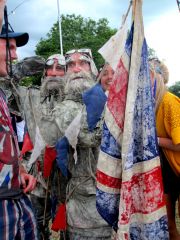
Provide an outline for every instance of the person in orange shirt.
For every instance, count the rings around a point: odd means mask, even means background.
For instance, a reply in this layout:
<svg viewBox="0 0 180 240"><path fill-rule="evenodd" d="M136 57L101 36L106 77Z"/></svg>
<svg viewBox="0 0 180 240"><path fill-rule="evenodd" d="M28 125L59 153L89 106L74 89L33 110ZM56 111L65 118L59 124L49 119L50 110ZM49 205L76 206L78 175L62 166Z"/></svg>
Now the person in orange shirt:
<svg viewBox="0 0 180 240"><path fill-rule="evenodd" d="M180 100L178 97L167 91L166 84L168 81L169 75L167 67L157 59L153 59L149 61L150 65L150 73L152 82L153 90L153 94L155 98L155 104L156 126L158 139L158 143L160 148L160 154L164 187L167 211L170 239L175 240L179 240L180 236L177 229L175 219L175 211L176 201L178 200L179 215L180 213Z"/></svg>

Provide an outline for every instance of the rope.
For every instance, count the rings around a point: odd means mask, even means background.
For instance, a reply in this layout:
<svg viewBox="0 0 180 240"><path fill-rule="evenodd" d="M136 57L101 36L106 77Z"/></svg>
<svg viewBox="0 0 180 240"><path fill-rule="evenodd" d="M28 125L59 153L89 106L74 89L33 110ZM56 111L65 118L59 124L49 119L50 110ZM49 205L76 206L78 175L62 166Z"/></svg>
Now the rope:
<svg viewBox="0 0 180 240"><path fill-rule="evenodd" d="M8 15L8 16L14 13L16 12L14 11L27 1L29 0L25 0L19 4L12 10L11 11Z"/></svg>
<svg viewBox="0 0 180 240"><path fill-rule="evenodd" d="M96 181L96 177L94 173L93 174L92 166L91 162L92 163L90 156L90 148L89 150L89 154L88 159L89 167L92 178ZM94 159L95 160L93 153L92 156Z"/></svg>
<svg viewBox="0 0 180 240"><path fill-rule="evenodd" d="M67 204L67 202L73 193L80 185L84 183L88 180L91 179L92 176L87 176L84 180L76 185L69 193L66 198L65 204L66 202Z"/></svg>
<svg viewBox="0 0 180 240"><path fill-rule="evenodd" d="M12 62L11 55L10 46L8 32L9 27L8 18L7 12L7 8L5 5L4 12L4 18L6 33L6 68L8 74L10 74L8 75L12 77ZM8 66L8 64L9 65L9 69ZM9 61L9 64L8 63Z"/></svg>
<svg viewBox="0 0 180 240"><path fill-rule="evenodd" d="M48 177L47 186L45 198L45 205L43 217L43 226L45 226L46 218L47 205L48 197L49 189L50 177Z"/></svg>

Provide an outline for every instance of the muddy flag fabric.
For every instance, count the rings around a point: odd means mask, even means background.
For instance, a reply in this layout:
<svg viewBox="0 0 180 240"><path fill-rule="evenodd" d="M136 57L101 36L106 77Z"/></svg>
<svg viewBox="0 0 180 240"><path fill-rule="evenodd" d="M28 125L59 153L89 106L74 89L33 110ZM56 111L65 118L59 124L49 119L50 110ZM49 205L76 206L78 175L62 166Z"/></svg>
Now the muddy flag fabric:
<svg viewBox="0 0 180 240"><path fill-rule="evenodd" d="M105 104L107 100L107 97L100 83L97 83L97 84L82 94L83 103L84 103L86 107L87 117L88 128L91 133L95 128L98 122L99 121L100 121Z"/></svg>
<svg viewBox="0 0 180 240"><path fill-rule="evenodd" d="M31 167L34 162L36 162L36 161L41 154L42 150L44 150L46 145L45 141L43 140L45 139L43 139L38 126L36 126L35 142L33 150L30 158L28 163L28 167Z"/></svg>
<svg viewBox="0 0 180 240"><path fill-rule="evenodd" d="M142 4L141 0L137 0L135 6L134 21L128 38L125 45L125 50L118 64L110 90L107 103L101 148L97 168L97 196L96 200L97 208L102 217L117 231L116 239L126 240L157 239L155 240L165 239L169 239L167 224L167 219L164 199L160 164L157 145L157 140L155 128L155 122L153 100L151 88L147 57L147 45L144 36L142 17Z"/></svg>
<svg viewBox="0 0 180 240"><path fill-rule="evenodd" d="M127 21L125 21L120 28L116 33L116 34L111 37L98 51L109 64L110 62L110 64L114 71L115 71L120 58L122 55L124 46L126 41L127 35L127 29L128 31L127 25ZM108 50L111 49L111 51Z"/></svg>
<svg viewBox="0 0 180 240"><path fill-rule="evenodd" d="M97 193L96 191L97 199L97 208L99 212L106 221L116 230L117 230L119 210L120 191L122 178L122 166L121 153L122 137L124 122L124 117L126 102L127 87L128 85L129 70L133 33L133 26L125 45L125 49L123 54L119 62L116 70L114 75L112 84L110 87L105 114L105 121L103 127L102 141L101 144L100 151L97 168Z"/></svg>

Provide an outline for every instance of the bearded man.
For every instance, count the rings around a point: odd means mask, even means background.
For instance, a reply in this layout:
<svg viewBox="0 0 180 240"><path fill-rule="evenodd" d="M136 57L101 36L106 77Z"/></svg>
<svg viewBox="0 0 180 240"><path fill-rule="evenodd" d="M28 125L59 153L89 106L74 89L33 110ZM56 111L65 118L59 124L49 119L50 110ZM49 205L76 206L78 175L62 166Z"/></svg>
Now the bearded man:
<svg viewBox="0 0 180 240"><path fill-rule="evenodd" d="M54 146L57 139L57 129L52 117L52 111L55 105L63 100L64 94L64 85L65 63L65 58L59 54L54 54L46 60L40 89L36 87L32 87L28 88L20 86L18 89L20 93L21 103L25 117L29 134L34 146L31 157L24 161L27 169L31 169L31 173L38 178L37 186L31 194L31 199L34 207L40 235L40 239L50 239L49 222L52 217L52 206L50 197L55 198L58 194L59 189L57 189L57 181L59 181L57 170L53 171L48 167L44 161L44 156L46 149ZM22 77L23 69L28 69L31 73L33 68L38 70L38 68L41 64L39 57L32 57L21 62L19 67L14 71L16 78ZM37 159L32 160L33 151L39 150L36 144L39 136L44 143ZM49 170L49 178L51 174L51 188L46 182L50 182L50 180L46 181L44 177L44 169ZM37 136L37 128L39 132Z"/></svg>
<svg viewBox="0 0 180 240"><path fill-rule="evenodd" d="M69 176L66 193L67 229L67 239L90 240L111 239L111 229L98 213L96 209L96 201L95 197L96 191L95 187L96 183L95 173L101 136L101 121L97 122L96 125L92 131L89 130L88 121L88 113L86 110L88 104L84 105L85 99L85 93L95 85L95 76L97 73L92 57L90 49L81 49L77 50L71 50L65 54L67 71L65 78L66 80L65 91L65 100L59 104L57 104L53 111L56 123L58 127L60 139L57 144L56 147L58 158L58 164L64 175ZM64 157L64 156L68 156L68 164Z"/></svg>
<svg viewBox="0 0 180 240"><path fill-rule="evenodd" d="M50 101L50 106L49 106L51 110L53 109L57 102L61 102L64 98L64 87L65 83L64 81L65 69L65 65L66 65L64 56L63 56L59 54L55 54L47 58L45 65L45 68L44 75L41 81L41 101L42 103Z"/></svg>

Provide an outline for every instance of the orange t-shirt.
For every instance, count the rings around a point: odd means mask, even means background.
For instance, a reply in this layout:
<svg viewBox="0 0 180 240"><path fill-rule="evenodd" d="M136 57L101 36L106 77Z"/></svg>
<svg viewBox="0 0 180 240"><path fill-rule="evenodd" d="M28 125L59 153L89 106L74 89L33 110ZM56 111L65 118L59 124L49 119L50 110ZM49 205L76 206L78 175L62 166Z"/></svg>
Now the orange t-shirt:
<svg viewBox="0 0 180 240"><path fill-rule="evenodd" d="M174 144L180 144L180 99L176 96L172 94L168 91L164 96L162 101L159 107L158 112L156 118L156 123L157 133L158 137L171 138ZM180 176L180 152L167 149L163 148L163 150L172 168L177 175Z"/></svg>

